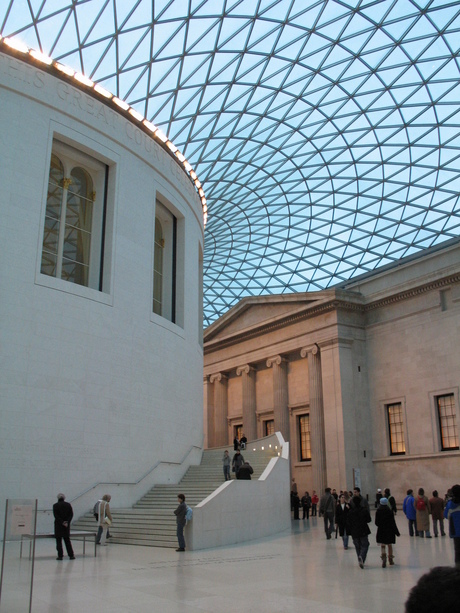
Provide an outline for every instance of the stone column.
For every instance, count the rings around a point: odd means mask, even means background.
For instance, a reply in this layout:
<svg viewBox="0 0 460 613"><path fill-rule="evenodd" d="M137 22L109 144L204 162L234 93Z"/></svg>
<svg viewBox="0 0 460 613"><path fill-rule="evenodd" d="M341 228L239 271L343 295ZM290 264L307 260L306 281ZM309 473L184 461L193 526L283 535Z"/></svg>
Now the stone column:
<svg viewBox="0 0 460 613"><path fill-rule="evenodd" d="M214 386L210 382L208 376L204 376L203 379L204 388L203 392L205 405L205 412L207 435L207 448L211 448L215 446L214 439L215 434L214 417Z"/></svg>
<svg viewBox="0 0 460 613"><path fill-rule="evenodd" d="M286 360L279 355L267 359L266 363L268 368L273 368L273 399L274 417L275 431L280 431L286 441L290 440L290 429L288 403L288 384L287 377Z"/></svg>
<svg viewBox="0 0 460 613"><path fill-rule="evenodd" d="M322 384L321 359L319 345L315 345L301 349L301 357L308 357L309 386L310 408L310 423L312 464L313 482L313 488L321 495L327 485L326 455L325 436L324 412Z"/></svg>
<svg viewBox="0 0 460 613"><path fill-rule="evenodd" d="M242 377L242 398L243 420L243 430L249 442L257 438L256 400L255 375L255 369L248 364L236 368L236 375Z"/></svg>
<svg viewBox="0 0 460 613"><path fill-rule="evenodd" d="M222 373L216 373L210 376L210 382L214 384L214 446L223 446L228 444L228 429L227 425L228 409L228 404L227 387L228 377Z"/></svg>

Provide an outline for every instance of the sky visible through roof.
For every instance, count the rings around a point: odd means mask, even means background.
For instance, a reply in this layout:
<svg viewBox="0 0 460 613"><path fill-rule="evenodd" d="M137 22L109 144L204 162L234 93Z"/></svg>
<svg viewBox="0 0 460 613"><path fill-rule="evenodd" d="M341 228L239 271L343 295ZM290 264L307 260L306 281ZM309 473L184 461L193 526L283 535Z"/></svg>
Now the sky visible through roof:
<svg viewBox="0 0 460 613"><path fill-rule="evenodd" d="M194 167L205 190L209 215L205 235L204 274L204 322L207 326L245 296L320 290L459 236L460 218L460 2L397 0L369 1L249 0L3 0L0 9L1 36L13 36L90 77L127 102L166 133Z"/></svg>

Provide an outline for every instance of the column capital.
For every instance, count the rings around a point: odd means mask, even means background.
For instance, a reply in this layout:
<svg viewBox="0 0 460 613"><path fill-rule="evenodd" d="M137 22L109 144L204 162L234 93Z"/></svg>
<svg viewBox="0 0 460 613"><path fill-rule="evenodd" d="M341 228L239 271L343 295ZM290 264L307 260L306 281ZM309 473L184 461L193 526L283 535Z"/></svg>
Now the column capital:
<svg viewBox="0 0 460 613"><path fill-rule="evenodd" d="M268 368L270 368L275 364L279 366L283 363L287 363L287 359L280 355L276 355L267 359L266 364Z"/></svg>
<svg viewBox="0 0 460 613"><path fill-rule="evenodd" d="M237 376L241 376L244 371L245 374L249 374L251 372L255 371L255 368L249 364L245 364L245 365L238 366L236 370L236 374Z"/></svg>
<svg viewBox="0 0 460 613"><path fill-rule="evenodd" d="M316 343L312 344L314 345L307 346L302 348L300 352L301 357L303 358L307 357L310 352L313 355L317 355L320 351L319 345Z"/></svg>
<svg viewBox="0 0 460 613"><path fill-rule="evenodd" d="M210 383L214 383L215 381L220 382L224 381L228 379L228 376L225 374L221 372L217 373L215 373L211 375L210 376Z"/></svg>

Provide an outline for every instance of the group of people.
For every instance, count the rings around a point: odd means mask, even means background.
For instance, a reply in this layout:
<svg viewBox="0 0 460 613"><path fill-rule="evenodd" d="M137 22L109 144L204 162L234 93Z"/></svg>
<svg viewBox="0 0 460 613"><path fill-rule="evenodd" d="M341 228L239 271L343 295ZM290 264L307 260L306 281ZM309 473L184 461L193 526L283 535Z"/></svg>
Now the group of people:
<svg viewBox="0 0 460 613"><path fill-rule="evenodd" d="M57 497L57 502L53 505L54 527L54 533L56 541L57 558L58 562L63 560L63 540L67 554L70 560L74 560L75 556L70 538L70 527L73 516L73 509L70 503L66 502L64 493L59 493ZM109 504L111 499L110 495L106 494L93 506L93 513L98 525L98 529L96 537L96 544L101 545L106 545L106 539L112 537L109 533L109 527L112 523L112 517Z"/></svg>
<svg viewBox="0 0 460 613"><path fill-rule="evenodd" d="M331 539L334 531L342 537L344 549L348 549L350 535L356 551L359 567L364 568L369 546L370 524L372 520L368 500L361 495L360 488L356 487L352 492L344 490L339 493L327 487L319 502L319 516L324 518L324 528L327 540ZM431 513L435 537L445 535L444 519L449 520L449 533L454 542L455 556L455 564L460 567L460 485L454 485L448 493L445 501L438 496L438 492L434 490L430 499L425 494L423 488L419 488L417 496L413 496L413 490L408 490L403 505L403 510L408 520L410 536L419 536L431 539L429 517ZM381 547L382 568L394 565L394 546L400 534L395 518L397 511L396 501L389 488L383 491L377 489L376 502L375 524L377 528L376 541ZM307 491L300 500L297 491L297 486L293 478L291 486L291 508L294 512L294 519L299 519L299 507L307 508L303 515L308 517L308 509L314 505Z"/></svg>
<svg viewBox="0 0 460 613"><path fill-rule="evenodd" d="M311 496L308 491L305 491L301 499L298 493L297 485L293 477L291 485L291 508L294 512L294 519L300 520L299 511L301 508L303 512L303 519L309 519L310 515L310 511L312 517L317 515L317 506L319 501L319 497L314 489Z"/></svg>
<svg viewBox="0 0 460 613"><path fill-rule="evenodd" d="M244 458L239 448L237 448L232 459L231 460L228 450L225 450L222 460L224 477L225 481L231 480L231 475L230 470L235 473L235 478L242 480L251 480L251 476L254 472L249 462L244 460Z"/></svg>

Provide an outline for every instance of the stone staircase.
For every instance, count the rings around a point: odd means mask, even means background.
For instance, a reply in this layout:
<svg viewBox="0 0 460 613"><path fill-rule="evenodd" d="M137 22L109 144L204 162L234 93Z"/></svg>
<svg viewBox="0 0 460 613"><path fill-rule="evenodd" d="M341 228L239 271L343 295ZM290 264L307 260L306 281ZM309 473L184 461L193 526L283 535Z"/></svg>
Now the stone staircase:
<svg viewBox="0 0 460 613"><path fill-rule="evenodd" d="M176 527L176 518L173 512L177 505L177 493L183 493L186 498L186 503L192 508L208 496L224 482L222 463L224 449L228 449L232 458L234 451L229 447L204 450L201 465L190 467L179 484L169 485L157 485L152 489L130 509L112 509L113 524L110 528L110 533L114 536L107 542L111 543L177 548ZM270 450L262 451L255 451L247 449L242 452L245 460L249 461L254 470L253 479L258 479L266 467L271 457L275 457L275 453ZM72 524L73 530L96 530L96 522L91 511Z"/></svg>

